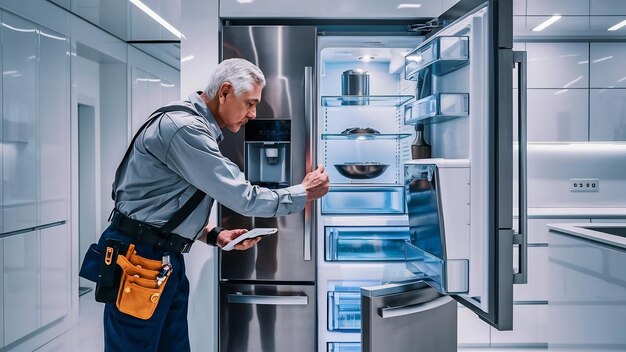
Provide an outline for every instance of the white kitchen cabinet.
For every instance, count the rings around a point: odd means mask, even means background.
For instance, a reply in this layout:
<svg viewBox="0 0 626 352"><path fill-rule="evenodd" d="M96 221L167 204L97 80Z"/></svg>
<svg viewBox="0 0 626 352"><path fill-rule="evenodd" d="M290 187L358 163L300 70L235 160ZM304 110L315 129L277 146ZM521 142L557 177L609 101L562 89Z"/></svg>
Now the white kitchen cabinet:
<svg viewBox="0 0 626 352"><path fill-rule="evenodd" d="M478 316L467 308L459 304L458 311L458 326L457 341L459 347L488 347L490 343L490 326L479 318Z"/></svg>
<svg viewBox="0 0 626 352"><path fill-rule="evenodd" d="M0 349L5 345L4 342L4 275L0 275L0 291L3 295L0 295ZM0 237L0 268L4 273L4 239Z"/></svg>
<svg viewBox="0 0 626 352"><path fill-rule="evenodd" d="M611 42L609 43L590 43L590 88L626 88L626 57L626 43Z"/></svg>
<svg viewBox="0 0 626 352"><path fill-rule="evenodd" d="M316 1L298 0L287 1L281 0L249 1L241 0L219 0L220 18L318 18L329 19L333 18L344 19L376 19L429 18L437 17L452 4L451 0L437 0L421 1L418 7L408 8L399 5L403 4L414 4L419 2L401 0L389 0L385 1L375 0L345 0L341 1L329 0L320 0Z"/></svg>
<svg viewBox="0 0 626 352"><path fill-rule="evenodd" d="M527 107L528 111L527 134L529 142L583 141L588 141L588 89L527 89Z"/></svg>
<svg viewBox="0 0 626 352"><path fill-rule="evenodd" d="M548 343L548 304L525 304L523 305L514 305L513 310L513 330L509 331L499 331L491 327L491 347L505 347L509 346L522 347L546 347Z"/></svg>
<svg viewBox="0 0 626 352"><path fill-rule="evenodd" d="M590 141L626 141L626 89L590 89Z"/></svg>
<svg viewBox="0 0 626 352"><path fill-rule="evenodd" d="M153 111L175 100L180 100L179 85L171 82L179 82L180 72L162 62L157 60L134 48L129 46L128 51L128 60L129 74L131 78L131 119L132 133L134 134Z"/></svg>
<svg viewBox="0 0 626 352"><path fill-rule="evenodd" d="M2 12L2 66L3 134L2 164L3 174L2 184L3 192L4 220L3 233L36 226L37 220L38 172L38 147L37 118L38 114L37 93L37 30L35 25L16 16Z"/></svg>
<svg viewBox="0 0 626 352"><path fill-rule="evenodd" d="M589 47L589 43L527 43L526 48L528 55L528 88L588 88L588 64L589 56L588 51Z"/></svg>
<svg viewBox="0 0 626 352"><path fill-rule="evenodd" d="M589 0L578 0L574 1L568 0L527 0L527 16L546 15L552 16L556 14L565 15L588 15L589 11Z"/></svg>
<svg viewBox="0 0 626 352"><path fill-rule="evenodd" d="M39 202L39 218L38 225L43 225L68 219L70 187L70 147L69 142L70 126L69 121L70 117L69 108L70 103L69 86L70 68L69 41L62 35L40 27L39 40L39 104L40 108L39 121L39 185L40 189Z"/></svg>
<svg viewBox="0 0 626 352"><path fill-rule="evenodd" d="M513 0L513 15L516 16L524 16L526 13L526 8L527 0Z"/></svg>
<svg viewBox="0 0 626 352"><path fill-rule="evenodd" d="M606 15L613 16L626 15L626 2L623 0L590 0L590 15ZM615 19L617 19L616 23L622 20L616 17Z"/></svg>
<svg viewBox="0 0 626 352"><path fill-rule="evenodd" d="M42 229L39 234L41 252L40 259L40 303L41 321L40 326L44 326L67 315L69 311L70 293L70 278L71 272L70 263L71 259L70 250L70 241L69 226L65 224L63 225Z"/></svg>
<svg viewBox="0 0 626 352"><path fill-rule="evenodd" d="M5 346L36 330L39 324L38 313L38 272L39 268L37 230L3 238L4 243L3 254L4 277L3 298L4 340Z"/></svg>
<svg viewBox="0 0 626 352"><path fill-rule="evenodd" d="M548 266L548 249L547 245L543 246L530 245L528 248L528 281L526 284L514 285L514 302L547 302L549 291L548 293L549 277L546 269Z"/></svg>

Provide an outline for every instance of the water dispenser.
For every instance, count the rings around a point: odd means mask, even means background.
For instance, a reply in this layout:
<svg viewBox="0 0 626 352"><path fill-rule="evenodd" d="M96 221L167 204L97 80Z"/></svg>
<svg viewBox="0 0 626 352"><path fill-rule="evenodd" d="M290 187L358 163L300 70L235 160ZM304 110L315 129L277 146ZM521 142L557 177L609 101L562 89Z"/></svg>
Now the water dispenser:
<svg viewBox="0 0 626 352"><path fill-rule="evenodd" d="M247 123L245 127L245 170L247 178L252 184L270 188L280 188L289 186L291 183L291 120L254 120Z"/></svg>

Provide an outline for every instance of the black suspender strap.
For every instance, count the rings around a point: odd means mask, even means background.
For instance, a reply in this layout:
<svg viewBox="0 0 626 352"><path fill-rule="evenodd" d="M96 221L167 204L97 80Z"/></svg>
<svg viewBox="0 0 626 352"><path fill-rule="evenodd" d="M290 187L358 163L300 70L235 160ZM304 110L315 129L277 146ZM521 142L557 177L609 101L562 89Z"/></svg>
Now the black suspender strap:
<svg viewBox="0 0 626 352"><path fill-rule="evenodd" d="M139 129L134 136L127 149L125 154L116 171L115 175L114 186L112 192L112 198L115 202L115 190L116 186L122 166L128 157L138 137L145 128L146 128L159 117L166 113L176 111L183 111L195 116L199 116L197 112L188 107L180 105L171 105L162 107L153 112L144 124ZM172 217L168 222L164 225L160 229L163 234L169 234L184 221L199 204L205 196L204 192L198 189L192 196Z"/></svg>

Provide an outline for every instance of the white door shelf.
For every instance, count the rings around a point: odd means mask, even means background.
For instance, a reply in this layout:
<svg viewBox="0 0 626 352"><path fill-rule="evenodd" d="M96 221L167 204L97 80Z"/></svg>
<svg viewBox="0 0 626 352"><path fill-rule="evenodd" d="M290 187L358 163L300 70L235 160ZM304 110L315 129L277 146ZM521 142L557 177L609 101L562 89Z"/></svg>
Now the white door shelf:
<svg viewBox="0 0 626 352"><path fill-rule="evenodd" d="M420 123L423 124L433 124L448 121L455 118L464 117L469 115L469 94L465 93L436 93L410 104L404 106L404 124L411 124Z"/></svg>
<svg viewBox="0 0 626 352"><path fill-rule="evenodd" d="M432 75L439 76L444 75L454 71L466 65L469 61L469 38L466 36L440 36L416 48L405 56L405 79L410 80L417 80L418 73L422 70L430 67Z"/></svg>
<svg viewBox="0 0 626 352"><path fill-rule="evenodd" d="M321 96L321 105L325 107L338 107L361 106L386 107L398 107L410 101L414 97L411 95L381 95L355 96L346 95L342 96Z"/></svg>

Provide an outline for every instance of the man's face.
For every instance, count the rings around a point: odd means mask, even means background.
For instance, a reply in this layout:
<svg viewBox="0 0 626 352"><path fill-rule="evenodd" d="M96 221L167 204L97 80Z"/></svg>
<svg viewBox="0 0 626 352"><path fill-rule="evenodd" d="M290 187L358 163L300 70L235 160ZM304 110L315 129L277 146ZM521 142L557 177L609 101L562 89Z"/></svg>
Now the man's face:
<svg viewBox="0 0 626 352"><path fill-rule="evenodd" d="M262 88L257 84L253 84L251 89L236 95L231 84L227 82L220 87L219 96L220 105L219 106L219 114L221 121L220 127L225 128L233 132L238 132L241 127L250 120L256 118L256 109L257 105L260 101Z"/></svg>

